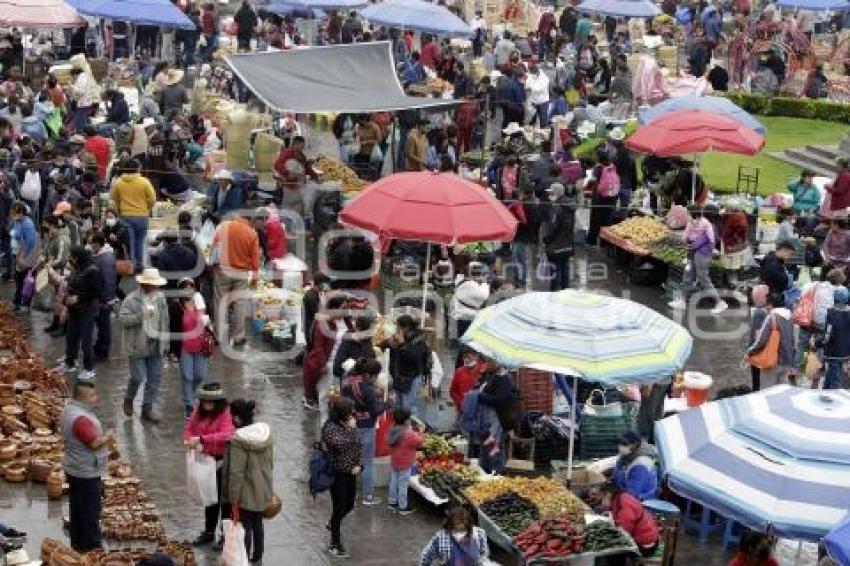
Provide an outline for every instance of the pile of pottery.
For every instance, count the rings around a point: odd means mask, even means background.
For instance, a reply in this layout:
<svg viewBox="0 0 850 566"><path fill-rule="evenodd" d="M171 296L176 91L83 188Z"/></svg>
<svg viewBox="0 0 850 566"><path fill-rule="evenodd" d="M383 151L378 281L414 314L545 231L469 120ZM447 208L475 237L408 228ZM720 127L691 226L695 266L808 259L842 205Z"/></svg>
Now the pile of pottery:
<svg viewBox="0 0 850 566"><path fill-rule="evenodd" d="M136 548L114 549L109 550L101 549L92 551L83 555L76 552L67 546L53 539L47 538L42 542L40 558L45 566L134 566L141 560L151 555L154 552L148 549ZM196 566L194 555L189 544L180 542L165 542L157 545L157 550L171 557L177 565L188 566Z"/></svg>

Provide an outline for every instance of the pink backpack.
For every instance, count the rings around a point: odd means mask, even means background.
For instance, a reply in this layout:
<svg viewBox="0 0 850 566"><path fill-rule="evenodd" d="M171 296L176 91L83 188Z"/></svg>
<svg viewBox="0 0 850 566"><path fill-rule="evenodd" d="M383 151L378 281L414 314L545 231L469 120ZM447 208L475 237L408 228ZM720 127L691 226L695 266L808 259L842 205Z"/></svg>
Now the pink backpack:
<svg viewBox="0 0 850 566"><path fill-rule="evenodd" d="M607 198L619 196L620 188L620 179L615 166L612 164L603 167L598 184L598 192L599 196Z"/></svg>
<svg viewBox="0 0 850 566"><path fill-rule="evenodd" d="M560 177L569 184L575 184L576 182L584 177L584 171L579 160L573 160L564 162L560 165Z"/></svg>

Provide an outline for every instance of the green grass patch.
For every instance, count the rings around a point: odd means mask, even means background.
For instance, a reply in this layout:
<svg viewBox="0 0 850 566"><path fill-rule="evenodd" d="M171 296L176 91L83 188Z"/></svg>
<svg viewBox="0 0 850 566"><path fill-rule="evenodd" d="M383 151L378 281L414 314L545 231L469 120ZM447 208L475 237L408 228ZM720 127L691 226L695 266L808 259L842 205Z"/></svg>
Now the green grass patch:
<svg viewBox="0 0 850 566"><path fill-rule="evenodd" d="M788 181L799 174L799 168L769 156L766 152L775 152L812 145L836 145L847 132L849 127L845 124L808 119L771 116L756 116L767 128L765 149L761 153L751 157L719 153L704 154L700 159L701 172L709 185L714 192L734 192L737 182L739 165L759 168L759 194L766 195L784 191Z"/></svg>

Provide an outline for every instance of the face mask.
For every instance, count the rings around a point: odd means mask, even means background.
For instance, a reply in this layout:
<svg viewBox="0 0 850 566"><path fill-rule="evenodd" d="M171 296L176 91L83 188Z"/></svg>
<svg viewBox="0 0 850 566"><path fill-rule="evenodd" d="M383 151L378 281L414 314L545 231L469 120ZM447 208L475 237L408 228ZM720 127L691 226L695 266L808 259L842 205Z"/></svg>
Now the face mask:
<svg viewBox="0 0 850 566"><path fill-rule="evenodd" d="M549 195L549 200L552 202L554 202L558 200L558 199L557 195L553 194L551 195Z"/></svg>
<svg viewBox="0 0 850 566"><path fill-rule="evenodd" d="M619 445L618 448L618 453L621 455L625 455L623 456L630 454L631 452L630 446L626 445Z"/></svg>
<svg viewBox="0 0 850 566"><path fill-rule="evenodd" d="M86 245L85 248L87 251L92 252L93 252L93 249L91 245Z"/></svg>
<svg viewBox="0 0 850 566"><path fill-rule="evenodd" d="M110 227L114 227L117 223L117 219L115 218L108 218L105 220L105 224Z"/></svg>
<svg viewBox="0 0 850 566"><path fill-rule="evenodd" d="M476 366L477 365L477 361L475 360L466 360L464 363L465 367L470 368L472 368Z"/></svg>
<svg viewBox="0 0 850 566"><path fill-rule="evenodd" d="M453 537L455 541L459 542L464 539L467 535L466 531L453 531L452 533L452 537Z"/></svg>

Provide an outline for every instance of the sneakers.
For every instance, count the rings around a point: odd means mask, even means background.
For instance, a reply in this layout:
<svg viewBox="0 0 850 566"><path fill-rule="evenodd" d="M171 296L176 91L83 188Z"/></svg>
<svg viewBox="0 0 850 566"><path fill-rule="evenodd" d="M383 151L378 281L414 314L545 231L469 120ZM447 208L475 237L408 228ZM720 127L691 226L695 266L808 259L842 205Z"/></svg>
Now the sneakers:
<svg viewBox="0 0 850 566"><path fill-rule="evenodd" d="M388 509L391 511L398 511L398 504L396 503L388 503Z"/></svg>
<svg viewBox="0 0 850 566"><path fill-rule="evenodd" d="M77 375L77 380L82 381L93 381L96 375L94 370L84 370Z"/></svg>
<svg viewBox="0 0 850 566"><path fill-rule="evenodd" d="M307 397L302 397L302 405L306 410L315 411L319 411L319 406L317 400L308 399Z"/></svg>
<svg viewBox="0 0 850 566"><path fill-rule="evenodd" d="M209 544L215 542L215 534L208 532L202 532L199 536L194 539L191 544L194 546L201 546Z"/></svg>
<svg viewBox="0 0 850 566"><path fill-rule="evenodd" d="M719 315L726 311L729 308L727 303L722 300L717 303L715 307L710 310L712 315Z"/></svg>
<svg viewBox="0 0 850 566"><path fill-rule="evenodd" d="M126 417L132 417L134 412L132 400L124 399L123 402L123 412Z"/></svg>
<svg viewBox="0 0 850 566"><path fill-rule="evenodd" d="M398 511L400 515L404 516L412 514L414 511L414 509L408 505L407 507L403 508L399 508Z"/></svg>
<svg viewBox="0 0 850 566"><path fill-rule="evenodd" d="M668 303L668 307L675 310L686 310L688 304L682 299L677 299Z"/></svg>
<svg viewBox="0 0 850 566"><path fill-rule="evenodd" d="M63 359L54 369L59 372L67 374L72 373L76 371L76 364L69 364Z"/></svg>
<svg viewBox="0 0 850 566"><path fill-rule="evenodd" d="M159 414L152 408L143 409L141 417L142 419L151 423L156 424L160 422L161 418Z"/></svg>
<svg viewBox="0 0 850 566"><path fill-rule="evenodd" d="M330 545L328 548L328 553L332 556L339 558L349 558L350 556L342 545Z"/></svg>
<svg viewBox="0 0 850 566"><path fill-rule="evenodd" d="M377 497L373 496L371 497L362 499L362 505L367 506L373 506L378 505L381 503L381 499Z"/></svg>

